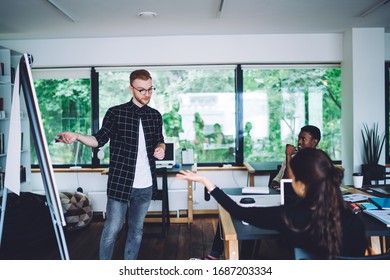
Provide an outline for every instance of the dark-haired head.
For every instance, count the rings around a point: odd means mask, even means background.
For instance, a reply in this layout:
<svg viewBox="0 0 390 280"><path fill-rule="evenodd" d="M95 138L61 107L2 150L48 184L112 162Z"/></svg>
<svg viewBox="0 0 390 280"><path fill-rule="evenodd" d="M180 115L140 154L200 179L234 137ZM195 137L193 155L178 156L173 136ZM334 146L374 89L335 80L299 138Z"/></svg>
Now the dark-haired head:
<svg viewBox="0 0 390 280"><path fill-rule="evenodd" d="M296 181L300 181L304 183L306 187L306 193L308 194L312 191L309 189L313 188L317 189L328 183L332 186L338 188L342 182L343 176L343 170L339 168L335 167L330 158L325 152L319 149L311 148L307 148L302 150L294 156L290 163L292 171Z"/></svg>
<svg viewBox="0 0 390 280"><path fill-rule="evenodd" d="M316 148L321 138L321 134L320 130L316 127L311 125L307 125L307 126L302 127L300 132L298 136L298 150L301 150L305 148Z"/></svg>
<svg viewBox="0 0 390 280"><path fill-rule="evenodd" d="M311 125L306 125L301 128L301 131L308 132L311 136L314 139L318 140L319 143L321 139L321 132L319 128L315 126Z"/></svg>
<svg viewBox="0 0 390 280"><path fill-rule="evenodd" d="M324 250L329 258L338 254L340 249L341 244L342 232L340 218L340 210L344 205L340 187L344 174L342 169L334 166L329 156L323 150L312 148L304 148L292 158L290 164L293 177L293 186L298 195L302 196L302 202L310 208L312 212L311 224L308 226L320 245Z"/></svg>

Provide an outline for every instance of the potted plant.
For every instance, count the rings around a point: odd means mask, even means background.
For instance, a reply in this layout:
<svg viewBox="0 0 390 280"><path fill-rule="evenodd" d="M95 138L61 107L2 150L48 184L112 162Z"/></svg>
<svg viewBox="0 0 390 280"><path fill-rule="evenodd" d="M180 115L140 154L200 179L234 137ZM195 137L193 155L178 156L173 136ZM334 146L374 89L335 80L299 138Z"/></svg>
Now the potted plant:
<svg viewBox="0 0 390 280"><path fill-rule="evenodd" d="M364 184L371 184L372 180L378 181L379 180L383 180L385 172L385 166L379 164L379 160L382 152L385 141L385 133L380 134L378 131L378 123L374 123L373 127L370 129L367 124L364 123L361 132L363 140L364 154L363 158L362 171L364 178Z"/></svg>

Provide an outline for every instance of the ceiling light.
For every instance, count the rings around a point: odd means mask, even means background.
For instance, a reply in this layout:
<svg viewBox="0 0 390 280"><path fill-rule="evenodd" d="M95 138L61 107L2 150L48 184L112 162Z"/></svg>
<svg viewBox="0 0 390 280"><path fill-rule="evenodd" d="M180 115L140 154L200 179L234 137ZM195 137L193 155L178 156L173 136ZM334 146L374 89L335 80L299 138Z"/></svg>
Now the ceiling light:
<svg viewBox="0 0 390 280"><path fill-rule="evenodd" d="M144 11L146 12L142 12L138 13L138 16L142 18L149 19L155 18L157 15L157 13L151 12Z"/></svg>

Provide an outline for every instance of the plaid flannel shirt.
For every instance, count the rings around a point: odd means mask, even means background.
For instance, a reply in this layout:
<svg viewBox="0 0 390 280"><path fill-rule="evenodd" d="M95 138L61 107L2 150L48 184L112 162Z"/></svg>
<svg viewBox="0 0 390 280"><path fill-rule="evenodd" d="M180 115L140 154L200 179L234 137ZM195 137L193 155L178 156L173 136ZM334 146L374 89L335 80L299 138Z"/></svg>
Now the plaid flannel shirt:
<svg viewBox="0 0 390 280"><path fill-rule="evenodd" d="M131 189L134 181L138 147L139 121L142 121L146 144L147 153L149 161L153 183L154 194L157 190L156 170L155 159L153 156L154 151L157 145L164 142L162 127L162 116L157 110L147 106L139 107L131 101L127 103L115 106L110 108L105 115L101 129L94 135L98 142L98 147L104 146L110 139L110 158L107 187L107 196L118 201L128 201Z"/></svg>

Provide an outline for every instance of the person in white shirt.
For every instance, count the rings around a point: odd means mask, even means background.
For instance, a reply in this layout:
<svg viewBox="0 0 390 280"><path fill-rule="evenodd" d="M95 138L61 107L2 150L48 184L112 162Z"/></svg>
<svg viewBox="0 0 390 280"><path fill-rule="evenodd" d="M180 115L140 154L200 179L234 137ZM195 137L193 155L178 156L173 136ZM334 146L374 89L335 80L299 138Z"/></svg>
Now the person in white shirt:
<svg viewBox="0 0 390 280"><path fill-rule="evenodd" d="M290 144L287 143L285 153L286 157L281 166L279 172L271 182L270 187L275 188L280 188L280 180L284 178L291 178L290 167L290 161L295 154L299 151L305 148L316 148L319 143L321 139L321 132L319 128L315 126L311 125L307 125L302 127L300 132L298 136L298 148Z"/></svg>

